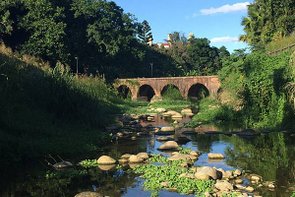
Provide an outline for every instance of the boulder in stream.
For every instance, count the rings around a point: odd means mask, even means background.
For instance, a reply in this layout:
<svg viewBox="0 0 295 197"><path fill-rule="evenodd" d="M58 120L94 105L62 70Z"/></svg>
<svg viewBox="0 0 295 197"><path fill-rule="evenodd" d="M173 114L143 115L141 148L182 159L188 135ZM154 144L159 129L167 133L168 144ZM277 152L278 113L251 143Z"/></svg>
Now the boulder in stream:
<svg viewBox="0 0 295 197"><path fill-rule="evenodd" d="M165 132L174 132L175 130L175 128L171 126L165 126L161 128L160 131Z"/></svg>
<svg viewBox="0 0 295 197"><path fill-rule="evenodd" d="M204 166L202 167L198 167L197 169L197 173L196 171L195 176L196 178L207 175L211 178L215 180L218 178L219 178L219 177L218 173L216 169L208 166Z"/></svg>
<svg viewBox="0 0 295 197"><path fill-rule="evenodd" d="M131 155L129 158L129 163L141 163L145 160L140 157L136 155Z"/></svg>
<svg viewBox="0 0 295 197"><path fill-rule="evenodd" d="M161 150L176 150L180 147L179 146L175 141L168 141L166 142L159 147L158 149Z"/></svg>
<svg viewBox="0 0 295 197"><path fill-rule="evenodd" d="M217 182L215 184L215 188L219 190L220 191L226 192L234 190L233 189L233 185L227 181L225 180L217 180Z"/></svg>
<svg viewBox="0 0 295 197"><path fill-rule="evenodd" d="M208 155L208 159L224 159L224 155L220 153L209 153Z"/></svg>
<svg viewBox="0 0 295 197"><path fill-rule="evenodd" d="M136 155L137 156L142 159L145 160L149 158L149 157L148 153L144 152L141 152Z"/></svg>
<svg viewBox="0 0 295 197"><path fill-rule="evenodd" d="M100 157L97 161L98 164L104 165L115 164L116 162L116 160L106 155L104 155Z"/></svg>

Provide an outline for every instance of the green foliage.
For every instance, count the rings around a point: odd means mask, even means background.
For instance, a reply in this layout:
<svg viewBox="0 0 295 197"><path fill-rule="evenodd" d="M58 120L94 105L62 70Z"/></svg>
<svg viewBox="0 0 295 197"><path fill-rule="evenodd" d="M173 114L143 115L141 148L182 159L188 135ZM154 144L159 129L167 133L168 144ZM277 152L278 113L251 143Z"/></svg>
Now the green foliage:
<svg viewBox="0 0 295 197"><path fill-rule="evenodd" d="M11 12L7 9L10 7L14 5L15 3L15 2L7 0L4 0L0 2L0 39L1 41L1 37L8 34L8 35L11 34L11 33L13 29L13 20L11 20Z"/></svg>
<svg viewBox="0 0 295 197"><path fill-rule="evenodd" d="M181 154L189 154L192 150L193 149L182 147L180 147L179 152Z"/></svg>
<svg viewBox="0 0 295 197"><path fill-rule="evenodd" d="M168 85L162 94L163 99L166 100L182 100L183 98L178 88L173 85Z"/></svg>
<svg viewBox="0 0 295 197"><path fill-rule="evenodd" d="M79 162L79 165L83 167L84 168L88 168L97 167L98 165L97 160L95 159L85 159L87 160L83 160Z"/></svg>
<svg viewBox="0 0 295 197"><path fill-rule="evenodd" d="M189 44L187 48L187 54L189 58L187 61L189 62L191 66L190 70L196 70L199 74L200 75L211 75L216 74L219 69L221 68L221 64L219 56L219 52L218 48L210 46L210 41L206 38L194 38L189 40Z"/></svg>
<svg viewBox="0 0 295 197"><path fill-rule="evenodd" d="M25 54L29 54L47 59L54 60L54 61L61 60L66 60L67 56L65 48L64 40L66 35L65 31L66 27L66 23L63 21L64 17L64 8L54 6L50 1L44 0L24 0L23 5L27 11L27 14L22 18L18 27L26 30L26 32L30 32L28 37L26 41L22 44L21 49Z"/></svg>
<svg viewBox="0 0 295 197"><path fill-rule="evenodd" d="M225 105L221 105L219 101L215 99L211 98L204 98L198 102L198 113L193 116L191 121L185 125L187 126L185 127L195 127L200 125L201 124L216 123L225 122L229 122L237 120L239 117L239 113L236 112L231 106Z"/></svg>
<svg viewBox="0 0 295 197"><path fill-rule="evenodd" d="M152 158L151 156L148 161L152 163L158 162L157 163L167 164L169 162L167 158L158 154L154 154L153 156L152 154Z"/></svg>
<svg viewBox="0 0 295 197"><path fill-rule="evenodd" d="M143 22L138 25L138 37L141 42L145 44L149 44L148 43L153 41L153 38L150 25L149 24L145 19Z"/></svg>
<svg viewBox="0 0 295 197"><path fill-rule="evenodd" d="M251 126L259 128L268 127L276 127L280 126L286 117L287 111L288 111L285 87L287 82L291 80L291 77L289 71L289 54L281 54L280 56L272 57L268 56L265 54L256 52L248 55L242 54L234 54L224 61L223 69L219 73L223 88L230 93L232 99L241 100L242 106L242 111L238 112L241 114L246 126Z"/></svg>
<svg viewBox="0 0 295 197"><path fill-rule="evenodd" d="M295 25L295 6L293 0L286 0L283 2L279 0L255 0L252 4L248 6L248 16L242 19L242 24L244 27L245 34L241 36L241 40L246 42L253 46L255 49L264 48L266 44L272 41L277 40L292 33L295 28L294 23Z"/></svg>
<svg viewBox="0 0 295 197"><path fill-rule="evenodd" d="M278 50L280 50L286 48L287 48L287 51L290 45L295 45L295 32L294 32L288 36L284 37L281 38L273 41L268 44L267 43L266 50L269 52L274 52ZM293 50L294 48L295 46L293 46Z"/></svg>
<svg viewBox="0 0 295 197"><path fill-rule="evenodd" d="M41 64L42 68L27 64L15 58L0 54L0 71L3 75L0 76L1 83L0 84L0 137L0 150L4 164L13 161L17 162L22 160L41 156L47 154L70 154L96 150L100 145L109 141L108 136L98 131L103 127L113 121L112 114L121 110L114 104L116 97L112 90L101 77L88 77L84 76L78 77L74 76L70 73L68 68L58 63L56 67L52 69ZM67 143L70 135L71 143Z"/></svg>
<svg viewBox="0 0 295 197"><path fill-rule="evenodd" d="M183 173L189 172L187 169L180 167L181 161L170 161L168 162L164 159L159 158L164 156L158 156L156 161L164 160L165 165L160 165L160 166L152 164L147 164L136 167L135 172L141 174L145 180L144 185L144 189L152 191L158 191L162 189L176 188L179 193L186 194L192 194L192 193L200 195L207 191L211 192L213 185L213 181L203 181L195 179L192 179L184 177L178 177ZM163 182L167 182L167 187L162 185Z"/></svg>
<svg viewBox="0 0 295 197"><path fill-rule="evenodd" d="M221 59L222 59L230 54L225 47L218 48L210 46L210 41L206 38L196 38L192 36L188 39L183 35L178 32L174 32L169 34L170 40L168 40L171 46L169 49L158 49L162 52L169 55L174 61L178 70L179 70L178 75L192 76L197 75L210 75L217 74L217 72L221 67Z"/></svg>

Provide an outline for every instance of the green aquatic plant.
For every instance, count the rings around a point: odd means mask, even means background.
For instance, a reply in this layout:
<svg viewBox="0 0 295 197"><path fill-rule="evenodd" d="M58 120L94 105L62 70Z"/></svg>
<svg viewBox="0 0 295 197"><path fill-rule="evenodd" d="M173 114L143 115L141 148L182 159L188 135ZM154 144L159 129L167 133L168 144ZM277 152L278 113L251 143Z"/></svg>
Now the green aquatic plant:
<svg viewBox="0 0 295 197"><path fill-rule="evenodd" d="M148 161L152 163L158 162L156 163L161 163L165 164L168 163L168 159L165 157L161 155L153 154L151 158L150 157Z"/></svg>
<svg viewBox="0 0 295 197"><path fill-rule="evenodd" d="M182 161L169 161L163 156L158 155L153 157L150 161L159 162L165 165L157 165L153 163L149 163L144 165L138 166L133 171L138 174L142 174L141 177L145 179L144 185L144 189L147 190L152 191L155 196L155 192L159 191L162 189L171 189L175 190L180 193L185 194L194 194L201 195L205 192L211 192L214 182L210 180L204 181L180 176L185 173L189 173L191 170L181 167Z"/></svg>
<svg viewBox="0 0 295 197"><path fill-rule="evenodd" d="M95 159L88 159L84 160L83 159L80 163L79 161L79 165L83 167L84 168L88 168L97 167L98 165L97 160Z"/></svg>
<svg viewBox="0 0 295 197"><path fill-rule="evenodd" d="M184 147L180 147L179 149L179 153L182 154L189 154L192 150L192 149Z"/></svg>

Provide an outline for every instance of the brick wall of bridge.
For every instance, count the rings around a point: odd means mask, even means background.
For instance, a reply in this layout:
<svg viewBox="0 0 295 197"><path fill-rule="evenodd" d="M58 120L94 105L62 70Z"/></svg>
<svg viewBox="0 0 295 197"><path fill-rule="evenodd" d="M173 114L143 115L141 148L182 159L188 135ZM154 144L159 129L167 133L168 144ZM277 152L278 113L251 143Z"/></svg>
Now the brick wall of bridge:
<svg viewBox="0 0 295 197"><path fill-rule="evenodd" d="M220 82L217 76L195 76L193 77L178 77L156 78L142 78L124 79L120 79L116 80L114 87L117 88L123 85L127 86L130 90L132 95L132 99L135 100L138 98L139 94L139 90L141 86L146 85L150 86L153 90L155 94L155 96L160 97L162 96L161 93L165 86L166 86L170 84L176 86L179 90L184 99L188 97L189 90L193 85L198 84L204 85L207 89L208 90L210 95L216 95L220 87Z"/></svg>

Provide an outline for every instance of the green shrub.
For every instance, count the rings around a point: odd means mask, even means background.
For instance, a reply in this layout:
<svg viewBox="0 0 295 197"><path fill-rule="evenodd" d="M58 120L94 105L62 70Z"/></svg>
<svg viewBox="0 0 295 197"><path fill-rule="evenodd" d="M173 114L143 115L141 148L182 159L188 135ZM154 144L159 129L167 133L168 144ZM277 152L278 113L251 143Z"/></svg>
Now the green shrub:
<svg viewBox="0 0 295 197"><path fill-rule="evenodd" d="M248 55L242 54L233 54L231 57L224 61L223 67L219 74L223 88L231 93L233 99L242 100L243 106L242 110L239 112L240 116L243 121L245 126L260 128L266 128L264 127L272 128L279 127L286 118L287 110L287 103L285 86L291 79L290 75L288 71L289 67L289 54L283 54L273 57L260 52L254 52ZM221 113L227 113L226 117L230 114L231 109L223 109Z"/></svg>

